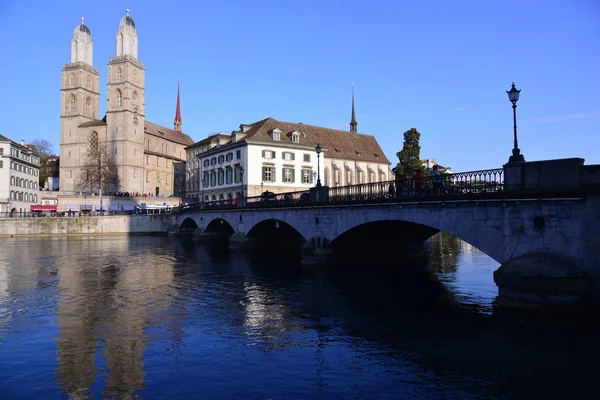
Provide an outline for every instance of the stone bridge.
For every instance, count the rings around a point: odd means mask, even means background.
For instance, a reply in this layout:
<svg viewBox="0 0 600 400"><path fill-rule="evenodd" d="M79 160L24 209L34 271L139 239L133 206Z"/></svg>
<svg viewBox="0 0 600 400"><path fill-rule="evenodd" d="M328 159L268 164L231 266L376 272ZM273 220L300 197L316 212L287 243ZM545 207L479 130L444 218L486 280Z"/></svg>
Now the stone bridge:
<svg viewBox="0 0 600 400"><path fill-rule="evenodd" d="M392 268L399 251L418 245L439 231L447 232L473 245L501 264L494 277L499 287L499 302L510 306L561 309L570 308L574 305L600 303L600 197L597 186L600 182L600 165L584 170L582 159L570 159L505 166L505 190L494 198L452 198L396 200L382 202L331 204L323 202L301 206L203 210L175 215L174 222L179 229L195 232L198 238L227 237L233 246L277 246L302 247L305 256L326 255L338 252L349 255L362 255L372 259L376 255L385 255ZM555 174L557 162L562 162L559 175ZM552 183L546 175L552 171Z"/></svg>

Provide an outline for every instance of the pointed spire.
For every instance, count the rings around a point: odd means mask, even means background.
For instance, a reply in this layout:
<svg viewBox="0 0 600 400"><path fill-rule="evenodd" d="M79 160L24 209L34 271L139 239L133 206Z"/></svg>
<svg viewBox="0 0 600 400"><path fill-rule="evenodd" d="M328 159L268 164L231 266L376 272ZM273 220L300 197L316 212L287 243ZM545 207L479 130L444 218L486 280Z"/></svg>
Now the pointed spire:
<svg viewBox="0 0 600 400"><path fill-rule="evenodd" d="M180 85L178 80L178 89L176 107L176 112L174 122L174 130L177 131L181 132L182 121L181 117L180 106L180 89L179 87Z"/></svg>
<svg viewBox="0 0 600 400"><path fill-rule="evenodd" d="M355 133L357 133L357 127L358 123L357 123L355 114L354 95L354 84L352 81L352 108L351 117L350 128L350 132Z"/></svg>
<svg viewBox="0 0 600 400"><path fill-rule="evenodd" d="M84 25L84 17L82 14L81 21L81 25Z"/></svg>

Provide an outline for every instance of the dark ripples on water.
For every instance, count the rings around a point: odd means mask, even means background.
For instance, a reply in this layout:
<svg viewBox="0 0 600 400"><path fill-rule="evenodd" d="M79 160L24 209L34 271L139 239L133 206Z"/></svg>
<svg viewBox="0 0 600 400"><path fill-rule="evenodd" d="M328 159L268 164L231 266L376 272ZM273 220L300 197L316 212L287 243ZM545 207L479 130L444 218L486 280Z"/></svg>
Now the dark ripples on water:
<svg viewBox="0 0 600 400"><path fill-rule="evenodd" d="M491 275L497 264L470 246L451 237L437 235L429 244L426 257L379 264L302 266L294 255L233 251L221 247L201 245L172 238L116 237L25 239L3 239L0 260L0 399L114 398L291 399L398 399L583 398L594 393L599 339L597 327L588 321L492 316L490 304L497 292Z"/></svg>

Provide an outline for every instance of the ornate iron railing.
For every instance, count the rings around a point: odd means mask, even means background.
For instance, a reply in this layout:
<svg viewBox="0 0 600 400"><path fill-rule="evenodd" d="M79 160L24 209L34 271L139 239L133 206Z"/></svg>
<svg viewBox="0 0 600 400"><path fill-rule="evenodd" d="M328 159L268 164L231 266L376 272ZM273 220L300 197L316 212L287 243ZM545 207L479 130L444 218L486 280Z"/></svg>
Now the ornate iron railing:
<svg viewBox="0 0 600 400"><path fill-rule="evenodd" d="M241 200L231 199L192 204L177 208L174 212L182 212L221 209L230 209L238 207L254 208L263 207L275 207L298 206L328 203L344 203L374 201L393 201L398 199L425 198L433 199L451 197L457 198L464 197L499 194L504 191L504 183L503 168L419 177L380 182L360 184L338 187L324 187L328 194L323 197L311 197L311 190L283 193L275 193L267 191L260 196L249 197Z"/></svg>
<svg viewBox="0 0 600 400"><path fill-rule="evenodd" d="M420 197L441 197L503 192L503 168L431 176L426 176L382 182L369 183L338 187L329 187L328 192L328 201L333 203L357 201L403 198Z"/></svg>

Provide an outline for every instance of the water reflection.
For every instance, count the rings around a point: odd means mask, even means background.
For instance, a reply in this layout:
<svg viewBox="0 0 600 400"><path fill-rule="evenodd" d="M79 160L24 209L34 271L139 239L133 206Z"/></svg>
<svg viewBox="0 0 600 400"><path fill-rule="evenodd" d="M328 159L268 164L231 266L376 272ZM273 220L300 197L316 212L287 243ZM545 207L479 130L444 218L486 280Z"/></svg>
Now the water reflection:
<svg viewBox="0 0 600 400"><path fill-rule="evenodd" d="M106 364L104 397L129 397L145 387L143 354L146 347L144 331L158 317L170 308L170 299L174 297L173 280L174 259L152 248L139 248L140 238L109 240L104 239L70 240L70 256L62 257L58 270L58 284L61 297L56 315L56 321L60 329L57 337L59 361L57 372L58 383L70 397L77 398L88 395L98 376L98 368Z"/></svg>
<svg viewBox="0 0 600 400"><path fill-rule="evenodd" d="M495 263L456 239L439 235L430 240L427 255L385 263L365 262L344 262L308 267L301 265L297 254L237 251L169 238L116 237L77 239L12 240L4 243L9 259L0 262L0 321L4 321L4 331L0 330L0 377L3 398L170 398L384 398L551 398L555 394L574 399L593 386L585 380L594 369L599 350L598 331L594 326L564 325L559 329L544 319L530 326L519 320L498 319L487 312L487 291L495 289L487 271L495 269ZM60 393L47 377L57 380Z"/></svg>

